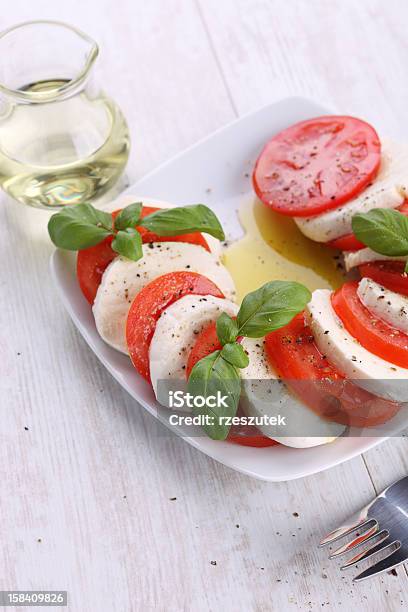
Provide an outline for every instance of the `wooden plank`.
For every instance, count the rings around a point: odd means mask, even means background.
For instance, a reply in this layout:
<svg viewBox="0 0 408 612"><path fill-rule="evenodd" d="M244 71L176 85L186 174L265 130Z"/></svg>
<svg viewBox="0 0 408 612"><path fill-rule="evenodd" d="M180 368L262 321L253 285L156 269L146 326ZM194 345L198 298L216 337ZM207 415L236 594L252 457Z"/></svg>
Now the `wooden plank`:
<svg viewBox="0 0 408 612"><path fill-rule="evenodd" d="M380 0L329 2L322 0L291 0L254 1L248 0L225 0L222 4L214 0L198 0L223 75L239 113L244 113L277 99L290 95L301 95L315 99L342 112L362 116L393 137L408 135L408 129L401 120L405 112L406 86L403 78L407 52L403 29L404 16L408 16L408 5L400 0L391 0L386 9Z"/></svg>

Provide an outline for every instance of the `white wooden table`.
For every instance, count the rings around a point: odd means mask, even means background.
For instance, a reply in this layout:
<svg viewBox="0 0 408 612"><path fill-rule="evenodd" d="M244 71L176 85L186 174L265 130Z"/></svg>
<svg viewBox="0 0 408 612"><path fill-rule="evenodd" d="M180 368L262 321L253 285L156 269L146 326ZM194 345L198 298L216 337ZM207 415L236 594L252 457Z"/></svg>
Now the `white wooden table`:
<svg viewBox="0 0 408 612"><path fill-rule="evenodd" d="M279 484L261 483L229 470L195 451L181 440L161 435L154 420L139 408L100 365L79 336L59 302L49 277L48 260L52 249L45 232L46 214L12 203L2 195L0 211L1 289L0 315L1 421L0 468L2 491L0 510L1 542L0 589L66 589L69 593L69 610L81 612L174 611L321 610L325 605L337 610L399 610L408 604L408 583L405 569L356 586L316 546L320 536L371 499L374 493L408 471L407 439L395 439L339 467L299 481ZM122 106L130 125L134 147L127 173L132 181L200 138L238 116L278 98L296 94L308 96L344 112L364 117L384 133L408 139L408 47L406 33L408 6L405 0L243 0L71 0L63 3L50 0L13 0L1 14L1 28L31 18L58 18L77 24L101 43L100 69L107 86Z"/></svg>

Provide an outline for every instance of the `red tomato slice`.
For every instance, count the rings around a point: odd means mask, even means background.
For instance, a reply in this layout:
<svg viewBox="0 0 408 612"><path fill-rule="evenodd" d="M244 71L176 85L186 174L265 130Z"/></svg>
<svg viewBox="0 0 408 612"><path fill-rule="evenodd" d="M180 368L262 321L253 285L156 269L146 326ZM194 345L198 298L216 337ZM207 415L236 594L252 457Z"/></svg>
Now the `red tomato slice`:
<svg viewBox="0 0 408 612"><path fill-rule="evenodd" d="M346 283L332 295L332 304L335 311L347 330L361 345L372 353L391 363L408 369L408 335L394 328L371 313L361 301L357 293L358 281Z"/></svg>
<svg viewBox="0 0 408 612"><path fill-rule="evenodd" d="M408 296L408 275L404 272L405 266L405 262L385 260L385 261L370 262L359 265L359 270L361 277L366 277L370 278L384 287L392 291Z"/></svg>
<svg viewBox="0 0 408 612"><path fill-rule="evenodd" d="M401 213L408 216L408 199L405 199L403 203L398 209Z"/></svg>
<svg viewBox="0 0 408 612"><path fill-rule="evenodd" d="M331 241L327 242L327 246L344 251L356 251L366 247L365 245L357 239L353 233L343 236Z"/></svg>
<svg viewBox="0 0 408 612"><path fill-rule="evenodd" d="M344 116L324 116L298 123L274 136L266 145L256 163L253 175L254 189L259 198L277 212L290 216L304 216L315 215L338 206L359 194L375 177L380 166L381 146L377 133L368 123L352 117Z"/></svg>
<svg viewBox="0 0 408 612"><path fill-rule="evenodd" d="M96 293L101 281L102 276L106 268L117 255L111 247L112 237L107 237L100 243L92 247L78 251L77 258L77 279L81 290L88 302L92 305L95 299Z"/></svg>
<svg viewBox="0 0 408 612"><path fill-rule="evenodd" d="M265 436L253 425L233 425L230 430L226 441L228 441L239 445L260 448L264 448L279 445L277 441L271 439Z"/></svg>
<svg viewBox="0 0 408 612"><path fill-rule="evenodd" d="M186 377L189 378L191 371L196 363L213 352L222 348L222 346L219 341L216 331L216 323L213 322L208 325L198 334L194 345L188 357L186 369Z"/></svg>
<svg viewBox="0 0 408 612"><path fill-rule="evenodd" d="M321 354L316 345L310 328L307 324L303 312L294 318L287 326L267 335L265 342L265 348L268 360L288 386L305 403L315 412L328 420L356 427L367 427L383 424L395 415L400 407L397 403L383 400L358 387L344 377L328 360L326 356Z"/></svg>
<svg viewBox="0 0 408 612"><path fill-rule="evenodd" d="M77 258L77 276L80 287L85 297L90 304L93 304L103 274L106 268L117 255L111 248L112 237L108 237L102 242L92 247L79 251ZM202 234L198 232L176 236L170 236L162 237L157 235L142 227L136 226L142 237L143 244L154 242L185 242L202 246L208 251L210 251L208 244ZM156 207L152 207L144 206L141 213L142 218L160 209ZM113 219L119 214L120 210L112 212Z"/></svg>
<svg viewBox="0 0 408 612"><path fill-rule="evenodd" d="M189 355L186 370L186 375L188 380L192 369L197 362L213 352L222 348L217 336L216 329L216 323L212 322L203 329L201 333L197 335L196 341ZM263 435L255 426L249 425L236 425L231 427L226 441L241 445L262 448L277 445L278 443Z"/></svg>
<svg viewBox="0 0 408 612"><path fill-rule="evenodd" d="M204 276L196 273L180 271L166 274L157 278L144 287L137 295L131 305L127 318L126 335L128 350L133 364L136 369L146 380L150 381L149 366L149 347L159 318L167 307L185 295L210 295L220 298L224 298L223 294L214 283Z"/></svg>

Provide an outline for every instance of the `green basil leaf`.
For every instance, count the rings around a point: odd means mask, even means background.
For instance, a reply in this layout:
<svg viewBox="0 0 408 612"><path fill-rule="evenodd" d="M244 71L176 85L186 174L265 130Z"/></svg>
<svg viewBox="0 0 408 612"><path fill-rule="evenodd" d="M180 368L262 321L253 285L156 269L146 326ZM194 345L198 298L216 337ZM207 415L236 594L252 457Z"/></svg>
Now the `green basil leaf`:
<svg viewBox="0 0 408 612"><path fill-rule="evenodd" d="M116 230L124 230L130 227L134 228L138 224L143 206L142 202L137 202L129 205L122 209L120 213L116 217L114 223Z"/></svg>
<svg viewBox="0 0 408 612"><path fill-rule="evenodd" d="M65 208L51 216L48 225L48 230L51 240L57 247L68 250L81 250L95 245L101 242L103 239L112 234L112 218L111 214L97 209L89 204L79 204L74 206Z"/></svg>
<svg viewBox="0 0 408 612"><path fill-rule="evenodd" d="M221 352L221 356L227 361L234 366L238 368L246 368L249 364L249 358L242 345L236 342L232 342L224 345Z"/></svg>
<svg viewBox="0 0 408 612"><path fill-rule="evenodd" d="M228 343L235 342L237 337L238 329L236 321L224 312L219 317L216 322L216 329L218 338L221 344L224 345Z"/></svg>
<svg viewBox="0 0 408 612"><path fill-rule="evenodd" d="M203 232L211 235L220 240L224 240L225 236L221 225L218 219L211 209L206 206L201 204L182 207L169 208L157 211L147 216L140 221L140 225L157 234L163 236L180 235L195 232Z"/></svg>
<svg viewBox="0 0 408 612"><path fill-rule="evenodd" d="M378 253L389 256L399 256L408 255L408 218L397 210L378 208L380 209L373 209L367 213L359 213L353 216L352 223L352 229L358 240L362 242L368 247Z"/></svg>
<svg viewBox="0 0 408 612"><path fill-rule="evenodd" d="M133 228L128 228L125 230L120 230L116 235L111 245L114 250L121 255L131 260L136 261L142 258L143 254L142 245L142 240L139 232Z"/></svg>
<svg viewBox="0 0 408 612"><path fill-rule="evenodd" d="M208 421L203 427L209 437L216 440L225 440L231 427L222 418L235 416L240 398L241 384L241 379L235 367L223 358L218 350L198 361L192 369L188 382L188 392L195 397L203 398L212 404L204 404L202 408L193 407L194 414L204 416Z"/></svg>
<svg viewBox="0 0 408 612"><path fill-rule="evenodd" d="M238 334L253 338L259 338L270 332L280 328L289 323L295 315L302 311L311 298L311 292L304 286L296 282L280 281L272 281L267 283L254 292L248 294L243 300L237 316Z"/></svg>

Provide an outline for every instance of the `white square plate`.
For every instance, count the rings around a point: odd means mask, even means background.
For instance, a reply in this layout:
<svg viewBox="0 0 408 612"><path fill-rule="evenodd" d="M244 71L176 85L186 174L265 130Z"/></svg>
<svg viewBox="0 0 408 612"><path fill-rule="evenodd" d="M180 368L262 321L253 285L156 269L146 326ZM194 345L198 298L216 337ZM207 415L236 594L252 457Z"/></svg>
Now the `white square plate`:
<svg viewBox="0 0 408 612"><path fill-rule="evenodd" d="M220 130L164 164L137 182L127 191L140 197L145 195L179 204L202 202L211 206L219 216L230 237L235 238L242 234L236 211L242 199L253 199L250 176L254 162L268 137L293 123L330 112L309 100L298 98L290 98L270 105L240 119ZM285 481L309 475L339 464L375 446L387 438L381 437L340 437L333 444L306 449L296 449L280 446L261 449L244 447L229 443L214 441L206 437L191 437L191 428L169 427L193 446L213 458L234 469L257 478L269 481ZM57 250L51 260L52 274L63 302L74 323L96 355L114 377L140 405L168 426L168 411L158 405L149 386L134 370L128 358L106 345L98 335L90 307L82 295L75 277L75 254Z"/></svg>

